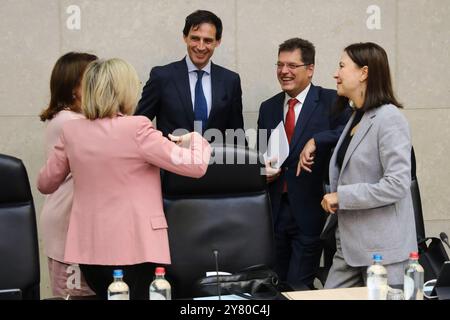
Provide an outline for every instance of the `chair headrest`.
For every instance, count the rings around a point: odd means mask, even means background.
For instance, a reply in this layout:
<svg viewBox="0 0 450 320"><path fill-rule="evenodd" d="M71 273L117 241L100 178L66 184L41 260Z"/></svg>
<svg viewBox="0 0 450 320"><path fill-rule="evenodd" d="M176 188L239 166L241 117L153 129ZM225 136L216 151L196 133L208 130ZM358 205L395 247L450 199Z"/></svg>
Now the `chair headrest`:
<svg viewBox="0 0 450 320"><path fill-rule="evenodd" d="M10 156L0 154L0 203L13 203L30 201L32 198L27 172L23 163L20 159Z"/></svg>
<svg viewBox="0 0 450 320"><path fill-rule="evenodd" d="M263 192L266 190L266 183L265 176L261 174L264 166L259 160L259 154L255 151L241 146L229 145L212 145L212 149L211 160L206 173L202 178L198 179L180 176L169 172L164 172L162 185L164 197L196 197L218 195L233 195Z"/></svg>

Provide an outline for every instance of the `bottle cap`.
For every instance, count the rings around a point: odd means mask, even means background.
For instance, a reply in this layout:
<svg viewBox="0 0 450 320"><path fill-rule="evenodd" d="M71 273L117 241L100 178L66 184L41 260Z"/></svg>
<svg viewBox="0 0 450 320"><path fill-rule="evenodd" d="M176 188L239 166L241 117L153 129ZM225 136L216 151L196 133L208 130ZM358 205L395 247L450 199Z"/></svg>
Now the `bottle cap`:
<svg viewBox="0 0 450 320"><path fill-rule="evenodd" d="M113 277L123 277L123 271L121 269L117 269L113 271Z"/></svg>
<svg viewBox="0 0 450 320"><path fill-rule="evenodd" d="M419 259L419 255L418 252L414 251L410 253L409 257L410 259L414 259L418 260Z"/></svg>
<svg viewBox="0 0 450 320"><path fill-rule="evenodd" d="M155 275L165 275L165 268L163 267L157 267L155 270Z"/></svg>
<svg viewBox="0 0 450 320"><path fill-rule="evenodd" d="M373 260L376 261L382 261L382 255L378 254L374 254L373 256Z"/></svg>

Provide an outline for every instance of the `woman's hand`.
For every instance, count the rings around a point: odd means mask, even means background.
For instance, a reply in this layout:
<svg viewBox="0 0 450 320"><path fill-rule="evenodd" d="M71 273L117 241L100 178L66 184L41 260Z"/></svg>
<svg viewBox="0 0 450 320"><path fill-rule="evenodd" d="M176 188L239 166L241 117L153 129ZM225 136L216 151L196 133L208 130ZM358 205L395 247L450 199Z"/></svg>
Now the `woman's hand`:
<svg viewBox="0 0 450 320"><path fill-rule="evenodd" d="M336 212L338 208L338 196L337 192L333 192L335 193L331 193L325 194L321 203L322 208L327 212L332 214L336 213Z"/></svg>
<svg viewBox="0 0 450 320"><path fill-rule="evenodd" d="M312 166L314 163L313 159L314 160L316 148L315 142L313 138L311 138L305 145L299 156L299 160L297 168L296 176L300 176L299 175L302 169L306 171L311 173L312 171Z"/></svg>
<svg viewBox="0 0 450 320"><path fill-rule="evenodd" d="M171 134L168 134L168 138L179 146L185 148L189 148L190 146L192 135L193 134L192 132L179 136L175 136Z"/></svg>

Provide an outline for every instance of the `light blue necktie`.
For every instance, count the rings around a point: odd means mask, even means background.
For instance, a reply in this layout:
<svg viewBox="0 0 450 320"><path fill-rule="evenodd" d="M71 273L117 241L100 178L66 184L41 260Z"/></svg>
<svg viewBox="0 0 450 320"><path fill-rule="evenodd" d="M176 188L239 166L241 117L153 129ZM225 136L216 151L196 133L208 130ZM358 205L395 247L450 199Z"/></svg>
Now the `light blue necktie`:
<svg viewBox="0 0 450 320"><path fill-rule="evenodd" d="M208 116L207 113L207 104L206 99L204 95L202 84L202 78L205 71L201 70L194 70L197 74L197 81L195 87L194 113L194 120L197 121L201 121L202 123L202 134L205 130Z"/></svg>

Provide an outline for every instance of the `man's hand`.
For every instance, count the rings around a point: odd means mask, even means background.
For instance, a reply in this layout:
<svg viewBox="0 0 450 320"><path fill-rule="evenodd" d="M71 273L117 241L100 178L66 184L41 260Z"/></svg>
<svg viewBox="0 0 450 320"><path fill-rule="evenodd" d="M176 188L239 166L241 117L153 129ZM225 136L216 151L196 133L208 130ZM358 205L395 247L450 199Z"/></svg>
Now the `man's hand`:
<svg viewBox="0 0 450 320"><path fill-rule="evenodd" d="M312 172L312 166L314 163L313 159L314 160L316 148L315 142L313 138L311 138L305 145L299 156L299 163L298 161L296 176L300 176L299 175L302 169L308 172Z"/></svg>
<svg viewBox="0 0 450 320"><path fill-rule="evenodd" d="M337 192L333 192L335 193L331 193L325 194L321 203L322 208L327 212L332 214L336 213L336 211L338 208L338 196Z"/></svg>
<svg viewBox="0 0 450 320"><path fill-rule="evenodd" d="M280 175L281 171L281 169L276 169L272 167L272 163L274 163L278 160L274 159L271 159L265 162L266 178L267 183L271 183L277 179Z"/></svg>

